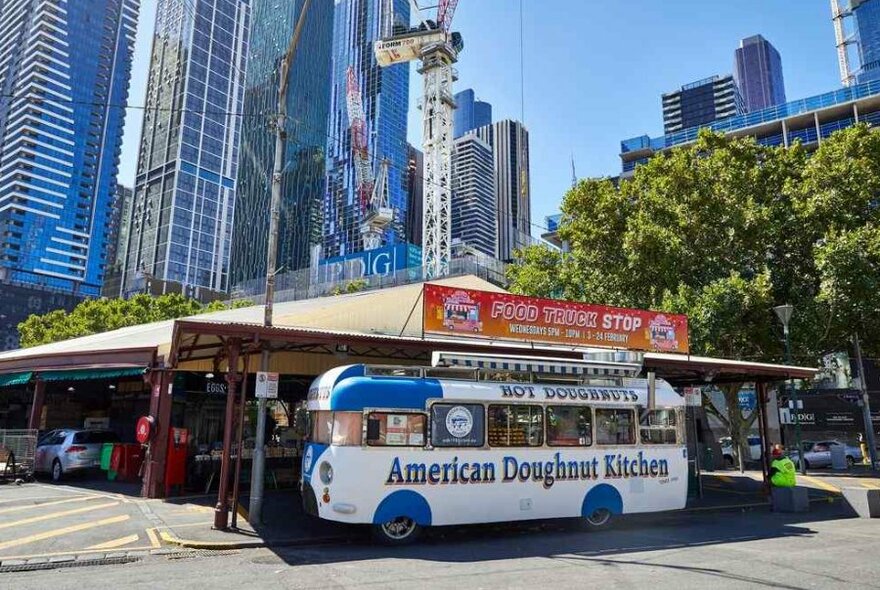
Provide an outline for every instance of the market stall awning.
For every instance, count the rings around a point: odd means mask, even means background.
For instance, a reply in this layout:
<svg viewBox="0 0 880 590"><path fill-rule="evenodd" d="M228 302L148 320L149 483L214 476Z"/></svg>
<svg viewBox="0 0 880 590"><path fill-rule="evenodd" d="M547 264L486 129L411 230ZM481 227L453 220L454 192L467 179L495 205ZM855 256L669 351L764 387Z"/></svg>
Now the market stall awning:
<svg viewBox="0 0 880 590"><path fill-rule="evenodd" d="M771 382L792 379L812 379L819 370L814 368L722 359L687 355L663 353L645 353L643 357L643 366L645 371L654 371L657 375L675 386L728 383Z"/></svg>
<svg viewBox="0 0 880 590"><path fill-rule="evenodd" d="M0 387L7 387L23 385L29 382L32 375L32 371L21 372L4 374L0 374Z"/></svg>
<svg viewBox="0 0 880 590"><path fill-rule="evenodd" d="M40 372L37 377L44 381L75 381L105 379L140 376L144 374L147 369L144 367L124 367L122 368L101 368L79 369L55 371Z"/></svg>

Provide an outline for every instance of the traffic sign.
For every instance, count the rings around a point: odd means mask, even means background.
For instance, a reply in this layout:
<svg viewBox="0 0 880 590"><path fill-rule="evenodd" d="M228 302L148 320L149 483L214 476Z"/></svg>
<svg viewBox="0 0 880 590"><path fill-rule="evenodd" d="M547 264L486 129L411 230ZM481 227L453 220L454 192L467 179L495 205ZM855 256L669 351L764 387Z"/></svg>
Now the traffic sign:
<svg viewBox="0 0 880 590"><path fill-rule="evenodd" d="M279 373L263 372L257 372L256 377L255 398L277 399L278 395Z"/></svg>

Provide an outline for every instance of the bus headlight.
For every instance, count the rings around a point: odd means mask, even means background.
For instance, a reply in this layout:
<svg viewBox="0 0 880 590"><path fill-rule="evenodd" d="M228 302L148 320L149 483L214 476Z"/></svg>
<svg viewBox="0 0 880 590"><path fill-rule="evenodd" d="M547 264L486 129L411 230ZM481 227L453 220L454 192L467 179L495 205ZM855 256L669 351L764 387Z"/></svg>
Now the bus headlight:
<svg viewBox="0 0 880 590"><path fill-rule="evenodd" d="M322 483L328 485L332 482L333 478L333 468L329 463L325 461L320 464L319 471L319 476Z"/></svg>

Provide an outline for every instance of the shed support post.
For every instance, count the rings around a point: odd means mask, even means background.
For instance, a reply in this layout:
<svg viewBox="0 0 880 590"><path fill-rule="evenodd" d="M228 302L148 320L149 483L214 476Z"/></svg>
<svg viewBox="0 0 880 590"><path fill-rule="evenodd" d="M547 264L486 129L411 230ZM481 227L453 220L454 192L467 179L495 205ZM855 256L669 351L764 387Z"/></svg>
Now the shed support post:
<svg viewBox="0 0 880 590"><path fill-rule="evenodd" d="M768 439L768 417L766 413L767 403L767 382L757 382L756 388L758 419L760 432L761 446L761 458L763 489L764 494L769 496L770 490L769 482L770 470L770 443Z"/></svg>
<svg viewBox="0 0 880 590"><path fill-rule="evenodd" d="M168 438L171 425L172 391L173 372L162 370L152 370L147 378L151 387L150 414L154 419L155 434L149 442L142 487L142 496L148 498L160 498L164 496L165 488L165 473L167 454Z"/></svg>
<svg viewBox="0 0 880 590"><path fill-rule="evenodd" d="M238 369L240 346L240 339L230 339L228 353L227 392L223 444L218 495L218 501L215 508L214 521L214 528L220 530L227 530L229 526L229 486L231 463L230 459L231 455L233 432L233 426L235 419L235 406L237 394L237 383L239 378Z"/></svg>
<svg viewBox="0 0 880 590"><path fill-rule="evenodd" d="M42 414L45 403L45 390L46 384L43 380L38 378L35 382L34 391L30 415L29 418L28 428L32 430L39 430L41 426L41 422Z"/></svg>

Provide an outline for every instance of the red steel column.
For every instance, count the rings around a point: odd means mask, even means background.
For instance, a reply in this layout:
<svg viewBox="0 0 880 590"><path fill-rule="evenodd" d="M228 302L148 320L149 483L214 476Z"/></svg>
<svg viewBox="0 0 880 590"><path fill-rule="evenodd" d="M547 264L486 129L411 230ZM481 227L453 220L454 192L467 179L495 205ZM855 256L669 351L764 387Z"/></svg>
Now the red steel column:
<svg viewBox="0 0 880 590"><path fill-rule="evenodd" d="M235 417L236 388L239 376L237 371L240 348L240 339L230 339L228 353L228 370L226 378L228 384L225 416L223 446L217 504L215 508L214 523L214 528L220 530L227 530L229 521L228 506L228 498L230 474L230 459Z"/></svg>
<svg viewBox="0 0 880 590"><path fill-rule="evenodd" d="M142 484L142 496L148 498L161 498L164 494L164 484L168 437L171 425L172 392L171 388L174 373L170 371L158 370L152 370L148 377L151 387L150 414L155 420L154 426L155 432L151 439Z"/></svg>
<svg viewBox="0 0 880 590"><path fill-rule="evenodd" d="M39 430L41 425L41 420L43 408L45 404L45 392L46 382L38 378L35 382L32 406L29 418L28 428L34 430Z"/></svg>

